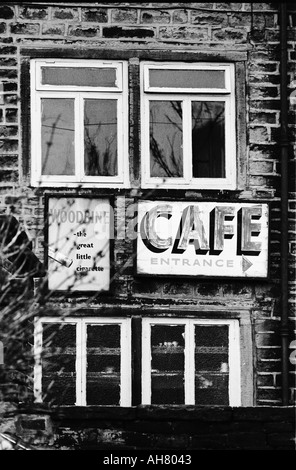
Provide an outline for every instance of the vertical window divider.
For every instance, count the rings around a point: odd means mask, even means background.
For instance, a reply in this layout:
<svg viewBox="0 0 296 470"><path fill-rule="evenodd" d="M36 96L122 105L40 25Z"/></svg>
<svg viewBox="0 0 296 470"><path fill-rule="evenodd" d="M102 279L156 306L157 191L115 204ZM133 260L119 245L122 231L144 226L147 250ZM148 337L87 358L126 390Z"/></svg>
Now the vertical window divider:
<svg viewBox="0 0 296 470"><path fill-rule="evenodd" d="M152 322L151 324L143 318L142 323L142 346L143 344L142 353L142 404L147 404L147 405L151 404L151 328Z"/></svg>
<svg viewBox="0 0 296 470"><path fill-rule="evenodd" d="M192 144L191 131L192 127L191 106L191 98L187 96L182 98L183 106L183 114L182 118L183 122L183 176L186 183L189 183L192 178Z"/></svg>
<svg viewBox="0 0 296 470"><path fill-rule="evenodd" d="M195 373L194 356L195 352L194 343L195 345L194 336L194 325L189 319L185 325L185 403L189 405L195 405L195 389L194 385L195 379Z"/></svg>
<svg viewBox="0 0 296 470"><path fill-rule="evenodd" d="M74 124L74 137L75 147L74 151L75 157L75 178L77 181L82 180L84 173L84 112L84 100L81 94L77 93L75 96L75 101Z"/></svg>
<svg viewBox="0 0 296 470"><path fill-rule="evenodd" d="M34 386L35 402L39 403L42 402L42 359L43 337L43 331L42 322L39 320L35 320L34 330Z"/></svg>
<svg viewBox="0 0 296 470"><path fill-rule="evenodd" d="M120 406L131 406L131 374L127 374L124 372L131 369L131 323L130 319L128 320L120 322L120 347L121 351L120 358L120 387L121 391L120 396Z"/></svg>
<svg viewBox="0 0 296 470"><path fill-rule="evenodd" d="M229 406L241 406L241 385L240 358L239 335L239 321L237 320L235 321L229 322L229 359L228 357L229 365Z"/></svg>
<svg viewBox="0 0 296 470"><path fill-rule="evenodd" d="M81 406L86 406L86 394L84 390L86 379L86 353L85 355L86 346L85 323L81 320L77 320L76 327L76 405Z"/></svg>

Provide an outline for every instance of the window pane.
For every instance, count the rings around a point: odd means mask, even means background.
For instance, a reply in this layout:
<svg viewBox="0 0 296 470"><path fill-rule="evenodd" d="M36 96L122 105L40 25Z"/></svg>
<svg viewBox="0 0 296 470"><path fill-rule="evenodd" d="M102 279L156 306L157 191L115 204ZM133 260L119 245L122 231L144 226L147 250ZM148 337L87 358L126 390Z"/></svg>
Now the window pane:
<svg viewBox="0 0 296 470"><path fill-rule="evenodd" d="M87 325L87 358L86 397L87 405L120 405L120 376L121 372L120 367L120 325Z"/></svg>
<svg viewBox="0 0 296 470"><path fill-rule="evenodd" d="M76 401L76 329L75 325L69 324L57 324L45 323L43 326L43 341L42 364L42 394L44 402L49 402L56 405L74 405Z"/></svg>
<svg viewBox="0 0 296 470"><path fill-rule="evenodd" d="M42 175L75 175L74 147L74 99L52 99L44 98L41 100L42 126Z"/></svg>
<svg viewBox="0 0 296 470"><path fill-rule="evenodd" d="M228 325L217 325L201 326L195 325L195 401L196 405L229 405L229 396L228 391L229 381L228 338Z"/></svg>
<svg viewBox="0 0 296 470"><path fill-rule="evenodd" d="M182 101L150 101L150 169L151 177L183 177L182 144Z"/></svg>
<svg viewBox="0 0 296 470"><path fill-rule="evenodd" d="M200 102L192 102L192 141L193 163L193 178L225 178L225 104L222 102L208 102L204 101Z"/></svg>
<svg viewBox="0 0 296 470"><path fill-rule="evenodd" d="M117 100L101 100L85 99L84 116L84 135L85 157L85 174L93 176L114 176L118 174L117 161Z"/></svg>
<svg viewBox="0 0 296 470"><path fill-rule="evenodd" d="M151 373L151 390L152 393L151 404L184 404L185 400L184 383L184 333L185 329L184 325L179 326L163 325L155 325L151 327L151 346L152 350Z"/></svg>
<svg viewBox="0 0 296 470"><path fill-rule="evenodd" d="M114 68L69 67L41 67L42 75L42 85L69 86L78 86L101 87L116 87L116 69Z"/></svg>
<svg viewBox="0 0 296 470"><path fill-rule="evenodd" d="M149 69L149 83L151 87L176 88L218 88L225 89L225 74L224 70L183 70L167 69L165 70Z"/></svg>

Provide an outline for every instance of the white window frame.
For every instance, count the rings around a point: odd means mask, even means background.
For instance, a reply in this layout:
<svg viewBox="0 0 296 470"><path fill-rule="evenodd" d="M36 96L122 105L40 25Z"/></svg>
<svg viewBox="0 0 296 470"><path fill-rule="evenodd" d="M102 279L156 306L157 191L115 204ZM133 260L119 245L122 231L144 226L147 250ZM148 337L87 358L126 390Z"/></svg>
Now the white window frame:
<svg viewBox="0 0 296 470"><path fill-rule="evenodd" d="M240 341L239 320L235 319L221 319L164 318L144 318L142 321L142 404L147 405L151 405L151 360L152 356L151 345L151 326L158 325L184 325L185 329L184 369L185 405L198 405L195 401L195 388L194 384L195 376L194 371L195 366L194 355L195 350L194 329L194 325L229 325L229 331L229 406L236 407L241 406L241 381L240 358Z"/></svg>
<svg viewBox="0 0 296 470"><path fill-rule="evenodd" d="M142 143L141 152L142 156L141 171L143 188L170 188L191 189L235 189L237 184L236 179L237 166L236 161L235 91L235 73L234 64L206 63L193 64L177 63L156 64L151 62L143 62L140 66L141 100L141 137ZM191 114L191 101L225 101L225 178L194 178L192 174L192 163ZM149 106L150 100L172 101L183 100L183 177L150 177L150 171ZM175 88L153 87L149 85L149 73L150 69L158 69L169 70L173 69L182 70L223 70L225 74L225 88L201 88L197 89L185 88Z"/></svg>
<svg viewBox="0 0 296 470"><path fill-rule="evenodd" d="M31 186L61 187L104 187L108 188L119 187L129 187L128 142L128 74L127 63L123 61L80 60L54 59L43 60L33 59L30 67L31 79ZM74 99L75 143L75 175L41 175L41 98L67 98ZM112 99L117 100L117 154L118 176L89 176L84 174L84 116L83 107L84 99ZM115 68L116 72L116 87L102 87L58 85L46 85L41 83L41 69L46 66L51 67Z"/></svg>
<svg viewBox="0 0 296 470"><path fill-rule="evenodd" d="M120 366L121 375L120 388L120 406L131 406L131 320L128 318L93 318L89 317L81 318L72 318L68 317L64 319L49 317L43 317L35 320L34 331L34 356L35 360L34 371L34 390L35 402L39 403L42 402L42 353L43 323L64 324L71 324L76 325L76 406L87 406L86 399L86 370L87 366L86 357L86 337L87 325L108 325L115 324L120 326L120 341L121 345Z"/></svg>

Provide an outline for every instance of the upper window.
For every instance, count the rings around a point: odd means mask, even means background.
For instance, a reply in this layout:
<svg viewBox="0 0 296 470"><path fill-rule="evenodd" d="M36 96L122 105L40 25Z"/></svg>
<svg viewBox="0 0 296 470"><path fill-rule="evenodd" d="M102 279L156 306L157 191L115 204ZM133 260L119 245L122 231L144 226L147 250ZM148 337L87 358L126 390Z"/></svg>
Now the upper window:
<svg viewBox="0 0 296 470"><path fill-rule="evenodd" d="M33 185L54 186L72 186L82 184L87 187L101 182L105 186L128 186L127 143L128 108L127 103L127 64L121 61L57 60L32 60L31 65L32 160L31 179Z"/></svg>
<svg viewBox="0 0 296 470"><path fill-rule="evenodd" d="M142 186L149 188L157 187L161 188L172 187L204 189L235 189L236 185L235 104L234 97L234 64L196 64L174 63L167 64L143 63L141 67L142 123Z"/></svg>

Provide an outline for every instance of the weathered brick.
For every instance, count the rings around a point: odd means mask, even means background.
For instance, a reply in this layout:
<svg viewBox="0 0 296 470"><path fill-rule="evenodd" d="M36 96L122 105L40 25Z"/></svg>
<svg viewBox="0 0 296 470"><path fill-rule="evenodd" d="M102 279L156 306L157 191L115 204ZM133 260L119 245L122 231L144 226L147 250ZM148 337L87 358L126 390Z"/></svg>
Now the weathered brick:
<svg viewBox="0 0 296 470"><path fill-rule="evenodd" d="M172 17L172 22L175 23L187 23L188 21L188 11L186 10L177 10L173 12Z"/></svg>
<svg viewBox="0 0 296 470"><path fill-rule="evenodd" d="M257 162L250 162L249 167L249 169L250 173L255 174L268 174L273 173L274 169L274 167L273 162L259 161L255 161Z"/></svg>
<svg viewBox="0 0 296 470"><path fill-rule="evenodd" d="M258 100L258 98L253 99L252 94L250 96L250 104L251 108L255 108L261 110L263 109L268 110L280 110L281 103L279 99L267 100Z"/></svg>
<svg viewBox="0 0 296 470"><path fill-rule="evenodd" d="M108 13L107 9L101 8L97 8L93 9L89 8L82 8L82 21L100 23L104 23L108 22Z"/></svg>
<svg viewBox="0 0 296 470"><path fill-rule="evenodd" d="M0 64L1 68L3 66L7 67L11 66L12 67L17 66L17 59L12 57L0 57Z"/></svg>
<svg viewBox="0 0 296 470"><path fill-rule="evenodd" d="M213 30L212 39L216 41L225 41L242 42L246 41L247 37L247 32L244 28L239 30L232 28L225 28L220 30Z"/></svg>
<svg viewBox="0 0 296 470"><path fill-rule="evenodd" d="M3 153L10 152L14 152L18 150L18 141L16 140L1 140L0 143L0 152Z"/></svg>
<svg viewBox="0 0 296 470"><path fill-rule="evenodd" d="M222 3L216 3L215 6L216 9L226 10L228 11L235 10L239 10L242 8L242 4L240 3L224 3L220 2Z"/></svg>
<svg viewBox="0 0 296 470"><path fill-rule="evenodd" d="M150 38L155 36L155 32L154 29L140 28L136 28L120 27L115 26L111 27L104 27L103 30L103 37L108 38Z"/></svg>
<svg viewBox="0 0 296 470"><path fill-rule="evenodd" d="M7 27L6 23L0 23L0 34L5 33L7 28Z"/></svg>
<svg viewBox="0 0 296 470"><path fill-rule="evenodd" d="M4 95L4 98L5 104L12 105L16 105L18 101L18 95L16 94L6 94L8 95ZM17 71L11 71L10 76L10 78L16 78L14 73L12 73ZM1 70L0 72L0 78L1 76Z"/></svg>
<svg viewBox="0 0 296 470"><path fill-rule="evenodd" d="M0 18L6 19L6 20L14 18L14 9L13 7L3 6L1 7L0 8Z"/></svg>
<svg viewBox="0 0 296 470"><path fill-rule="evenodd" d="M46 23L42 25L42 34L47 35L64 35L65 31L65 25L63 24Z"/></svg>
<svg viewBox="0 0 296 470"><path fill-rule="evenodd" d="M17 48L14 46L0 46L0 54L3 55L12 55L17 53Z"/></svg>
<svg viewBox="0 0 296 470"><path fill-rule="evenodd" d="M7 108L6 111L5 115L7 123L8 122L17 122L18 118L18 109L14 108L10 108L12 109Z"/></svg>
<svg viewBox="0 0 296 470"><path fill-rule="evenodd" d="M248 64L248 66L249 70L259 72L277 72L279 67L279 63L275 62L265 61L267 62L259 61L254 61Z"/></svg>
<svg viewBox="0 0 296 470"><path fill-rule="evenodd" d="M230 15L229 16L229 26L232 27L237 28L243 26L250 28L251 26L252 17L251 14L243 12L239 12L241 13L233 13Z"/></svg>
<svg viewBox="0 0 296 470"><path fill-rule="evenodd" d="M36 20L38 19L43 20L48 19L48 9L46 8L37 8L25 7L21 7L19 11L19 17L22 19L27 19Z"/></svg>
<svg viewBox="0 0 296 470"><path fill-rule="evenodd" d="M280 78L278 74L273 74L275 75L269 74L255 74L253 73L249 75L249 83L252 84L260 84L264 83L267 84L272 84L279 85L280 83Z"/></svg>
<svg viewBox="0 0 296 470"><path fill-rule="evenodd" d="M141 13L141 23L170 23L170 14L167 12L159 10L147 10Z"/></svg>
<svg viewBox="0 0 296 470"><path fill-rule="evenodd" d="M261 127L257 126L258 127L250 128L250 141L253 142L261 142L266 143L264 142L269 141L269 133L267 128L262 126Z"/></svg>
<svg viewBox="0 0 296 470"><path fill-rule="evenodd" d="M39 33L40 25L36 23L15 23L10 26L11 32L12 34L29 35L38 35Z"/></svg>
<svg viewBox="0 0 296 470"><path fill-rule="evenodd" d="M191 22L194 24L206 25L211 26L220 26L224 28L228 25L228 17L226 13L218 13L214 12L212 13L208 13L192 11L191 14Z"/></svg>
<svg viewBox="0 0 296 470"><path fill-rule="evenodd" d="M78 9L76 8L70 8L56 7L52 7L52 18L56 19L65 20L77 20L79 15L78 13Z"/></svg>
<svg viewBox="0 0 296 470"><path fill-rule="evenodd" d="M0 181L3 182L16 182L18 179L18 172L15 170L7 170L3 169L1 170L0 171Z"/></svg>
<svg viewBox="0 0 296 470"><path fill-rule="evenodd" d="M280 187L279 175L274 175L271 177L266 177L260 176L250 175L249 180L249 186L264 187L277 189L281 188ZM275 180L278 179L278 181Z"/></svg>
<svg viewBox="0 0 296 470"><path fill-rule="evenodd" d="M18 132L18 127L16 126L0 126L0 137L7 137L16 136Z"/></svg>
<svg viewBox="0 0 296 470"><path fill-rule="evenodd" d="M111 12L111 22L114 23L121 23L132 24L137 23L137 21L138 13L136 9L113 9Z"/></svg>
<svg viewBox="0 0 296 470"><path fill-rule="evenodd" d="M68 36L85 37L96 37L99 35L100 31L100 27L82 27L70 26L68 30Z"/></svg>
<svg viewBox="0 0 296 470"><path fill-rule="evenodd" d="M176 27L159 27L159 37L163 39L174 39L195 40L200 40L208 38L208 28L188 27L183 26L181 27L174 26Z"/></svg>
<svg viewBox="0 0 296 470"><path fill-rule="evenodd" d="M17 167L18 163L18 155L13 155L9 154L11 155L0 155L0 167L2 168L6 167L5 168ZM5 204L9 204L10 203L6 201L6 199L5 198Z"/></svg>
<svg viewBox="0 0 296 470"><path fill-rule="evenodd" d="M277 400L281 399L281 390L282 389L273 387L271 388L264 388L258 387L258 399L261 400L268 400L276 402Z"/></svg>
<svg viewBox="0 0 296 470"><path fill-rule="evenodd" d="M251 112L249 116L250 122L252 123L256 123L267 124L265 123L275 124L277 120L277 116L276 113L272 113L256 112L257 113Z"/></svg>
<svg viewBox="0 0 296 470"><path fill-rule="evenodd" d="M278 87L274 86L254 85L250 85L249 87L251 100L256 100L264 98L278 98L280 94Z"/></svg>
<svg viewBox="0 0 296 470"><path fill-rule="evenodd" d="M270 374L258 375L257 380L257 385L259 386L266 387L264 386L270 387L274 386L274 378L273 374L269 373Z"/></svg>

